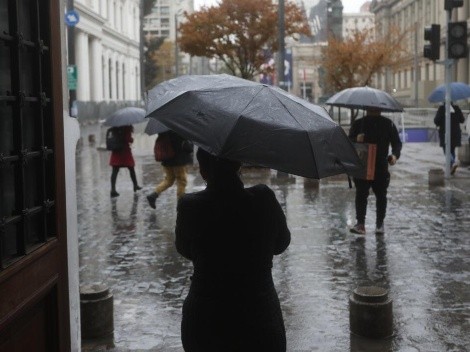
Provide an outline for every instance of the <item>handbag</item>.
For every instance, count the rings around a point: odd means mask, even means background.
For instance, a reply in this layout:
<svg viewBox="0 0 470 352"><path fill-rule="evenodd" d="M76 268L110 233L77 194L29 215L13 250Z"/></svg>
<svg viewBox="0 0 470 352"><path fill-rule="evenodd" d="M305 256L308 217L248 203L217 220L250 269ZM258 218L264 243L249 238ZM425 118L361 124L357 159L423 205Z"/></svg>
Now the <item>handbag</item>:
<svg viewBox="0 0 470 352"><path fill-rule="evenodd" d="M370 180L374 180L375 174L375 169L377 150L377 145L370 143L353 143L354 146L363 166L363 170L362 175L356 178L372 181Z"/></svg>

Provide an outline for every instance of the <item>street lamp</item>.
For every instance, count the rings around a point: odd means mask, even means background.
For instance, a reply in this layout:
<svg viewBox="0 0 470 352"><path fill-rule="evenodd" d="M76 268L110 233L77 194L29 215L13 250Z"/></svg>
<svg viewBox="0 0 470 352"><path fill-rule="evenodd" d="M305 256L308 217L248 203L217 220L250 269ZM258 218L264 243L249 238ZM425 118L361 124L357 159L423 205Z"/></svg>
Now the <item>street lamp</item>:
<svg viewBox="0 0 470 352"><path fill-rule="evenodd" d="M178 77L179 75L179 53L177 40L178 38L178 16L182 13L182 9L181 9L174 13L175 31L175 76Z"/></svg>

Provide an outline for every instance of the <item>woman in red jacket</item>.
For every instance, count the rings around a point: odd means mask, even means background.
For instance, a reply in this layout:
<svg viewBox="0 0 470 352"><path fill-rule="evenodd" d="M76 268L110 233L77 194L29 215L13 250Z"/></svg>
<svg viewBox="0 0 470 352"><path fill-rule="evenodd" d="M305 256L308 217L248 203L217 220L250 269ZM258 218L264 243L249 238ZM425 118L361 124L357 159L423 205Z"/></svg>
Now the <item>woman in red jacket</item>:
<svg viewBox="0 0 470 352"><path fill-rule="evenodd" d="M132 134L133 130L133 126L124 126L120 127L125 143L124 147L118 151L112 151L109 164L112 168L111 183L111 197L116 197L120 194L116 191L116 184L117 176L121 167L125 167L129 169L131 179L133 183L134 191L135 192L141 189L137 182L136 176L134 168L135 164L130 145L133 141Z"/></svg>

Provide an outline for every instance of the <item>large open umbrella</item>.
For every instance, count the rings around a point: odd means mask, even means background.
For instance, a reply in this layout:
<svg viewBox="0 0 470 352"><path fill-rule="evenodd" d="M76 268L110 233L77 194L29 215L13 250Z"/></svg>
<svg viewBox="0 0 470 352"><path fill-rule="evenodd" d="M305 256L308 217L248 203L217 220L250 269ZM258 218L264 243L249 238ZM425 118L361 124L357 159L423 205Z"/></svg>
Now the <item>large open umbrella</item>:
<svg viewBox="0 0 470 352"><path fill-rule="evenodd" d="M378 109L382 111L395 112L399 112L403 111L403 108L399 102L389 94L384 91L366 86L362 87L347 88L335 94L326 101L326 104L339 107L344 107L354 109L359 109L366 110L372 108Z"/></svg>
<svg viewBox="0 0 470 352"><path fill-rule="evenodd" d="M108 116L103 124L106 126L116 127L136 124L141 123L146 121L145 117L146 113L145 109L134 107L125 107L117 110Z"/></svg>
<svg viewBox="0 0 470 352"><path fill-rule="evenodd" d="M470 97L470 86L467 84L459 82L450 82L450 97L451 101L455 101L468 98ZM438 103L445 102L446 85L442 84L433 90L429 96L427 101L434 103Z"/></svg>
<svg viewBox="0 0 470 352"><path fill-rule="evenodd" d="M362 166L354 148L342 128L335 123L324 109L292 95L276 87L266 85L223 74L224 75L205 75L183 76L161 83L149 91L147 105L147 116L154 118L182 136L215 155L310 178L321 178L343 173L354 175L360 173Z"/></svg>

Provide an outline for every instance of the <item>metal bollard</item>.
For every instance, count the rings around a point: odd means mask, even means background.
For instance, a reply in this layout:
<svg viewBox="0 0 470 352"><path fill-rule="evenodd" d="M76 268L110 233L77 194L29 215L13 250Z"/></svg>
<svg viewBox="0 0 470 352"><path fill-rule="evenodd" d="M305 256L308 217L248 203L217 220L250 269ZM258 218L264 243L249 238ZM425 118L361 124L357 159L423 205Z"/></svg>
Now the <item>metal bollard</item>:
<svg viewBox="0 0 470 352"><path fill-rule="evenodd" d="M439 186L444 186L444 170L442 169L430 169L428 175L428 182L430 187Z"/></svg>
<svg viewBox="0 0 470 352"><path fill-rule="evenodd" d="M378 339L391 337L393 334L393 323L392 300L388 298L388 291L384 288L373 286L366 286L356 288L350 298L349 304L350 312L350 331L354 334L364 337Z"/></svg>
<svg viewBox="0 0 470 352"><path fill-rule="evenodd" d="M114 330L113 309L113 296L105 285L94 284L90 285L85 285L80 288L80 302L81 324L81 330L82 338L87 339L102 337L112 334Z"/></svg>

